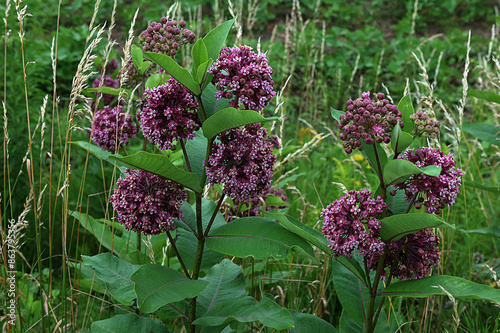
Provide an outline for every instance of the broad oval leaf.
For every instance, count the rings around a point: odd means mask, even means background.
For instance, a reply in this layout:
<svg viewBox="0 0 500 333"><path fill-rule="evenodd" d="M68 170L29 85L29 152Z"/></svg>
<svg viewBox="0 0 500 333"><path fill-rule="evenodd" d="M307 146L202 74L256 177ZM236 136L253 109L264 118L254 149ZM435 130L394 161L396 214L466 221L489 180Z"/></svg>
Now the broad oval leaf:
<svg viewBox="0 0 500 333"><path fill-rule="evenodd" d="M218 59L221 50L226 41L227 36L232 26L236 19L236 16L234 18L223 23L207 33L203 38L204 43L206 47L207 53L207 59Z"/></svg>
<svg viewBox="0 0 500 333"><path fill-rule="evenodd" d="M198 39L193 46L191 54L192 54L193 66L193 72L194 76L197 76L197 69L200 65L208 60L208 57L207 48L203 40L204 39Z"/></svg>
<svg viewBox="0 0 500 333"><path fill-rule="evenodd" d="M336 121L340 123L340 115L346 114L345 113L345 112L331 108L331 115Z"/></svg>
<svg viewBox="0 0 500 333"><path fill-rule="evenodd" d="M483 141L485 141L498 146L500 145L500 127L498 127L494 124L488 123L470 123L468 124L463 124L461 130L470 134L474 136Z"/></svg>
<svg viewBox="0 0 500 333"><path fill-rule="evenodd" d="M434 295L447 295L439 286L456 298L473 299L480 299L500 303L500 289L495 289L487 285L473 282L460 277L441 275L436 275L414 280L402 281L391 284L380 294L383 296L398 296L422 298Z"/></svg>
<svg viewBox="0 0 500 333"><path fill-rule="evenodd" d="M216 135L229 129L245 125L266 121L274 121L279 120L279 117L272 117L266 118L257 112L252 110L238 110L234 108L226 108L216 113L205 121L202 126L203 132L206 138L210 139L215 137Z"/></svg>
<svg viewBox="0 0 500 333"><path fill-rule="evenodd" d="M424 213L414 213L412 214L408 214L392 215L381 220L380 235L384 241L389 241L396 240L408 234L415 233L424 228L450 228L455 229L454 225L450 225L437 215Z"/></svg>
<svg viewBox="0 0 500 333"><path fill-rule="evenodd" d="M402 120L404 124L403 131L407 133L412 133L414 128L414 124L410 117L411 115L415 113L410 97L406 94L400 101L397 106L399 110L402 114Z"/></svg>
<svg viewBox="0 0 500 333"><path fill-rule="evenodd" d="M141 151L132 155L126 156L109 156L109 158L115 160L132 169L140 169L151 172L176 182L189 188L196 192L201 192L202 190L200 186L198 177L194 173L188 172L175 166L168 157L162 155L149 153L147 152Z"/></svg>
<svg viewBox="0 0 500 333"><path fill-rule="evenodd" d="M200 87L198 83L193 78L187 69L183 68L174 60L169 56L163 54L150 52L146 52L144 55L159 65L170 75L183 85L195 95L200 95L201 93Z"/></svg>
<svg viewBox="0 0 500 333"><path fill-rule="evenodd" d="M180 301L187 298L193 298L203 291L208 283L201 280L191 280L182 274L168 267L152 264L145 265L140 268L132 275L131 279L135 284L135 292L137 296L137 304L140 310L145 313L150 313L155 311L162 306L171 303Z"/></svg>
<svg viewBox="0 0 500 333"><path fill-rule="evenodd" d="M435 177L439 176L442 168L438 166L430 165L423 168L419 168L409 161L400 159L396 159L388 161L383 170L383 179L386 186L404 182L406 180L413 175L417 174L424 173L430 176Z"/></svg>
<svg viewBox="0 0 500 333"><path fill-rule="evenodd" d="M290 328L290 333L338 333L338 330L327 321L316 316L311 314L303 313L296 312L292 310L289 310L295 322L294 327Z"/></svg>
<svg viewBox="0 0 500 333"><path fill-rule="evenodd" d="M140 72L141 68L142 70L143 57L143 53L142 49L138 46L136 45L132 45L131 48L131 55L133 63L136 69ZM140 73L141 75L145 73Z"/></svg>
<svg viewBox="0 0 500 333"><path fill-rule="evenodd" d="M212 230L206 240L206 245L214 251L241 258L252 256L257 259L264 259L270 257L277 259L281 259L287 257L290 250L295 247L299 247L314 259L314 252L309 244L301 237L289 231L273 221L260 217L244 217L233 221L216 229Z"/></svg>
<svg viewBox="0 0 500 333"><path fill-rule="evenodd" d="M216 92L219 92L216 88L211 82L210 75L213 75L208 72L207 79L207 86L203 87L203 91L201 97L205 112L207 117L210 117L218 112L222 110L230 107L230 103L229 99L222 98L218 100L215 97Z"/></svg>
<svg viewBox="0 0 500 333"><path fill-rule="evenodd" d="M413 139L412 135L406 132L402 131L402 130L398 121L392 132L391 141L391 146L393 150L396 155L398 154L411 145Z"/></svg>
<svg viewBox="0 0 500 333"><path fill-rule="evenodd" d="M152 332L159 333L168 333L170 332L167 327L157 320L140 316L134 313L130 313L123 315L117 315L111 318L94 322L92 323L91 328L92 333L121 333L125 332L144 333L148 333Z"/></svg>
<svg viewBox="0 0 500 333"><path fill-rule="evenodd" d="M134 290L134 284L130 278L142 265L134 265L124 261L114 256L110 253L104 253L93 256L88 256L82 255L83 263L93 268L97 277L104 282L106 287L112 296L119 302L130 307L136 297Z"/></svg>

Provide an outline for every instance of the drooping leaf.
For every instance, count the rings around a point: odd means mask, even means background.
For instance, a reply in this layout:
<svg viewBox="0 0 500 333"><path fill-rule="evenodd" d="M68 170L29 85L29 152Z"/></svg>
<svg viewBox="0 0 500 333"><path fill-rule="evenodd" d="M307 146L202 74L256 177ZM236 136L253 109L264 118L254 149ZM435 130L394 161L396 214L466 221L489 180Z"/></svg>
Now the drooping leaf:
<svg viewBox="0 0 500 333"><path fill-rule="evenodd" d="M411 115L415 113L410 97L406 94L400 101L397 106L399 110L402 114L402 120L404 124L403 131L407 133L412 133L414 128L414 124L410 117Z"/></svg>
<svg viewBox="0 0 500 333"><path fill-rule="evenodd" d="M439 216L433 214L421 213L393 215L381 220L380 235L384 241L396 240L408 234L415 233L424 228L455 228L454 226L447 223Z"/></svg>
<svg viewBox="0 0 500 333"><path fill-rule="evenodd" d="M263 298L260 302L249 296L239 297L241 298L230 299L216 305L209 311L194 321L195 325L219 326L233 321L244 322L242 323L258 321L266 326L280 330L284 330L293 326L294 322L292 315L285 309L281 308L278 304L267 298Z"/></svg>
<svg viewBox="0 0 500 333"><path fill-rule="evenodd" d="M226 41L227 36L232 26L236 19L236 17L223 23L207 33L203 40L207 50L207 59L219 59L219 54L222 48Z"/></svg>
<svg viewBox="0 0 500 333"><path fill-rule="evenodd" d="M492 102L500 104L500 95L493 92L476 90L468 90L467 93L469 97L474 97Z"/></svg>
<svg viewBox="0 0 500 333"><path fill-rule="evenodd" d="M290 328L290 333L338 333L338 330L327 321L316 316L311 314L303 313L296 312L292 310L289 310L295 322L294 327Z"/></svg>
<svg viewBox="0 0 500 333"><path fill-rule="evenodd" d="M110 253L104 253L93 256L88 256L82 255L83 263L93 268L97 277L104 282L105 285L110 294L120 303L129 306L133 304L136 297L134 290L134 284L130 278L142 265L134 265L119 259Z"/></svg>
<svg viewBox="0 0 500 333"><path fill-rule="evenodd" d="M236 265L230 259L224 259L224 260L210 269L205 277L201 279L209 283L207 286L197 297L197 317L201 316L214 307L223 302L229 300L243 296L245 292L245 287L243 273L240 266Z"/></svg>
<svg viewBox="0 0 500 333"><path fill-rule="evenodd" d="M204 136L209 139L213 138L218 134L223 132L229 129L245 125L266 121L274 121L279 120L279 117L272 117L266 118L257 112L252 110L238 110L234 108L228 108L220 111L207 119L202 125Z"/></svg>
<svg viewBox="0 0 500 333"><path fill-rule="evenodd" d="M430 165L423 168L419 168L410 161L399 159L388 161L383 170L383 177L385 185L387 186L403 182L413 175L423 173L433 177L437 177L440 173L442 168L438 166Z"/></svg>
<svg viewBox="0 0 500 333"><path fill-rule="evenodd" d="M200 186L198 177L194 173L188 172L175 166L168 157L162 155L149 153L147 152L141 151L132 155L121 157L115 156L111 156L108 158L115 160L132 169L142 169L159 175L176 182L189 188L196 192L201 192L202 190Z"/></svg>
<svg viewBox="0 0 500 333"><path fill-rule="evenodd" d="M483 141L485 141L498 146L500 145L500 127L498 127L494 124L490 123L469 123L467 124L463 124L461 130L470 134L474 136Z"/></svg>
<svg viewBox="0 0 500 333"><path fill-rule="evenodd" d="M157 320L150 318L140 316L134 313L129 313L124 315L117 315L111 318L94 322L92 323L91 328L92 333L121 333L125 332L144 333L148 333L152 332L159 333L170 333L167 327Z"/></svg>
<svg viewBox="0 0 500 333"><path fill-rule="evenodd" d="M206 239L206 245L214 251L241 258L252 256L257 259L264 259L270 257L277 259L285 258L293 248L298 247L314 258L314 252L308 243L301 237L289 231L273 221L260 217L244 217L233 221L213 230Z"/></svg>
<svg viewBox="0 0 500 333"><path fill-rule="evenodd" d="M402 130L400 126L399 121L394 128L392 132L391 141L391 146L395 154L398 154L408 147L409 147L413 140L413 139L412 135L407 132L403 131Z"/></svg>
<svg viewBox="0 0 500 333"><path fill-rule="evenodd" d="M339 124L340 122L340 115L345 114L345 112L331 108L331 115Z"/></svg>
<svg viewBox="0 0 500 333"><path fill-rule="evenodd" d="M183 85L195 95L200 95L201 93L200 86L191 75L187 69L183 68L174 60L169 56L163 54L150 52L146 52L144 55L159 65L170 75Z"/></svg>
<svg viewBox="0 0 500 333"><path fill-rule="evenodd" d="M480 184L476 182L470 181L466 181L463 183L467 186L471 186L483 190L495 193L500 193L500 187L494 185L488 184Z"/></svg>
<svg viewBox="0 0 500 333"><path fill-rule="evenodd" d="M493 227L488 227L484 228L467 230L463 229L459 229L459 231L466 233L474 234L478 234L487 235L493 236L497 238L500 238L500 227L498 226L491 226Z"/></svg>
<svg viewBox="0 0 500 333"><path fill-rule="evenodd" d="M153 312L162 306L166 304L180 301L186 298L191 298L196 296L205 288L208 282L200 280L192 280L180 273L170 268L163 266L153 264L141 266L132 276L131 279L135 284L135 292L137 296L137 304L140 310L145 313L149 313Z"/></svg>
<svg viewBox="0 0 500 333"><path fill-rule="evenodd" d="M441 275L436 275L415 280L402 281L391 284L382 292L382 296L398 296L424 298L433 295L447 295L439 286L443 288L455 298L474 299L480 299L500 303L500 289L495 289L487 285L473 282L460 277Z"/></svg>

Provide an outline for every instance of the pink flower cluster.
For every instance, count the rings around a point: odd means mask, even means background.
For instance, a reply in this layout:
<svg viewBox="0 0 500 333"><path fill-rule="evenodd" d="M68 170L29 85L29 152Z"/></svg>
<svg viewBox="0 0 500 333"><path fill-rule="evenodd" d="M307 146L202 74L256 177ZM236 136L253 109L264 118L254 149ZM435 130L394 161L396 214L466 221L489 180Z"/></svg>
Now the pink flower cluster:
<svg viewBox="0 0 500 333"><path fill-rule="evenodd" d="M241 46L233 48L226 47L222 50L219 57L213 64L208 71L214 75L213 82L219 91L216 94L217 99L225 98L231 99L230 106L235 108L239 108L241 104L244 109L260 111L265 108L276 93L273 91L274 83L272 79L273 70L268 64L266 56L263 54L258 55L253 52L251 47L245 46Z"/></svg>
<svg viewBox="0 0 500 333"><path fill-rule="evenodd" d="M196 37L196 35L188 29L186 29L186 22L182 21L178 22L174 20L170 20L166 17L162 17L159 23L157 22L152 22L148 28L140 34L139 41L143 44L142 48L144 52L152 52L165 54L174 57L180 46L188 43L193 44Z"/></svg>
<svg viewBox="0 0 500 333"><path fill-rule="evenodd" d="M421 111L417 111L409 117L414 123L414 137L425 137L436 138L439 134L441 127L440 121L434 120L425 113Z"/></svg>
<svg viewBox="0 0 500 333"><path fill-rule="evenodd" d="M464 173L458 169L451 153L445 155L441 150L425 147L418 149L410 149L399 155L398 159L408 160L420 168L432 165L438 166L442 168L440 176L434 177L421 173L421 174L412 175L409 179L402 183L394 185L397 189L405 191L405 200L410 201L415 196L415 207L419 209L422 203L425 206L428 213L432 213L439 214L443 208L449 207L454 203L459 191L461 184L461 177Z"/></svg>
<svg viewBox="0 0 500 333"><path fill-rule="evenodd" d="M145 235L159 234L166 231L175 229L174 220L179 219L183 216L183 211L181 211L182 201L186 199L186 194L182 185L149 172L126 169L127 176L118 180L114 194L109 197L114 209L118 214L118 221L123 224L126 230L132 230L137 232L141 232Z"/></svg>
<svg viewBox="0 0 500 333"><path fill-rule="evenodd" d="M357 148L362 148L362 142L370 146L375 141L379 143L389 143L394 126L401 120L402 114L395 105L391 105L382 93L377 94L376 99L372 100L369 92L364 92L361 98L347 101L347 109L346 113L340 116L339 128L341 132L339 136L343 143L346 153L350 153ZM404 125L401 121L399 126L403 127Z"/></svg>
<svg viewBox="0 0 500 333"><path fill-rule="evenodd" d="M260 196L269 191L271 180L273 173L276 156L272 153L274 148L279 147L278 138L269 136L266 129L257 124L251 124L243 127L233 128L222 133L217 136L217 141L214 142L211 153L208 159L207 168L207 179L210 184L222 184L224 193L231 197L240 200L244 200L247 198Z"/></svg>
<svg viewBox="0 0 500 333"><path fill-rule="evenodd" d="M137 132L137 127L135 123L133 123L131 116L124 113L122 106L116 106L113 108L107 106L95 112L93 122L92 141L103 150L115 153L123 146L127 146L129 143L128 139L134 138Z"/></svg>
<svg viewBox="0 0 500 333"><path fill-rule="evenodd" d="M158 146L159 150L175 149L174 140L183 139L191 139L195 136L194 132L200 128L201 123L197 114L198 104L191 92L172 77L165 84L152 89L146 89L144 96L144 104L142 110L137 111L137 117L144 135L150 142Z"/></svg>
<svg viewBox="0 0 500 333"><path fill-rule="evenodd" d="M329 205L322 211L321 215L324 219L324 223L322 229L324 235L330 242L330 247L336 255L343 256L351 258L355 249L359 250L360 255L369 256L382 251L384 244L379 236L380 222L379 217L387 206L380 196L375 199L371 197L371 192L367 190L360 191L350 191Z"/></svg>

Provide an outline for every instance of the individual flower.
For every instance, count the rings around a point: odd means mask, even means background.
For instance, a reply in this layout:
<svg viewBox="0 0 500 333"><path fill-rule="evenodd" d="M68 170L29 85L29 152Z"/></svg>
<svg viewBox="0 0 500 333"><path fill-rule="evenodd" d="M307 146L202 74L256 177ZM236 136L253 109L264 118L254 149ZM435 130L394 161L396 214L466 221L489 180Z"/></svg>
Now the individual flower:
<svg viewBox="0 0 500 333"><path fill-rule="evenodd" d="M133 121L131 116L124 113L122 106L116 106L113 108L107 106L95 112L93 122L92 141L103 150L113 153L120 149L120 147L129 145L129 139L134 138L137 132L137 126Z"/></svg>
<svg viewBox="0 0 500 333"><path fill-rule="evenodd" d="M180 46L188 43L193 44L196 37L196 35L188 29L186 29L186 22L182 21L178 22L174 20L170 20L166 17L162 17L160 22L152 22L148 28L139 35L139 42L143 45L141 49L145 52L152 52L164 54L174 57Z"/></svg>
<svg viewBox="0 0 500 333"><path fill-rule="evenodd" d="M439 262L440 256L439 246L440 240L430 229L425 228L416 233L406 235L397 240L386 243L384 267L389 268L391 276L403 280L417 279L427 276L431 268ZM370 261L369 265L371 269L376 270L380 257L382 253L375 253L370 256ZM384 271L383 276L388 272Z"/></svg>
<svg viewBox="0 0 500 333"><path fill-rule="evenodd" d="M401 127L404 127L404 123L400 121L402 116L401 112L398 110L397 106L390 104L383 94L379 93L373 101L370 97L370 92L364 92L361 98L354 100L347 100L347 112L340 116L339 128L341 132L339 136L343 143L346 153L350 154L354 150L358 148L362 149L362 143L369 145L373 144L375 141L379 143L389 143L391 138L391 133L394 127L399 121Z"/></svg>
<svg viewBox="0 0 500 333"><path fill-rule="evenodd" d="M228 47L222 49L219 57L207 71L214 74L213 83L219 91L216 94L217 99L225 98L231 100L230 107L238 108L241 104L246 109L260 111L265 108L276 93L273 91L274 83L272 79L273 70L268 64L266 56L263 53L258 55L253 52L251 47L245 46L241 46L232 48Z"/></svg>
<svg viewBox="0 0 500 333"><path fill-rule="evenodd" d="M101 86L113 88L116 89L119 87L119 82L108 75L105 75L104 79L101 85L101 81L102 77L100 74L93 82L92 86L93 88L97 88ZM107 105L112 106L116 105L116 102L112 104L112 103L117 97L117 96L109 94L102 93L101 101L102 100L104 105ZM98 97L98 93L94 93L97 95Z"/></svg>
<svg viewBox="0 0 500 333"><path fill-rule="evenodd" d="M159 150L175 149L174 140L183 139L191 139L195 137L194 131L198 130L201 125L197 112L198 104L194 96L191 92L172 77L171 76L165 84L155 88L147 89L144 94L144 104L142 110L137 111L137 117L144 135L150 142L158 146Z"/></svg>
<svg viewBox="0 0 500 333"><path fill-rule="evenodd" d="M411 115L410 118L414 123L414 137L424 137L436 138L439 134L441 126L439 121L435 120L431 118L425 113L421 111L417 111L417 112Z"/></svg>
<svg viewBox="0 0 500 333"><path fill-rule="evenodd" d="M380 223L379 217L387 207L383 199L379 195L376 199L371 197L371 192L367 190L360 191L350 191L323 209L321 215L324 219L322 230L323 233L330 243L330 247L336 255L351 258L355 249L359 249L359 254L363 256L369 256L374 253L382 251L384 244L379 235Z"/></svg>
<svg viewBox="0 0 500 333"><path fill-rule="evenodd" d="M269 191L271 180L273 173L276 156L272 153L274 148L279 146L277 138L269 135L266 129L257 124L252 124L244 126L230 129L218 135L216 140L213 144L212 150L207 162L207 179L210 184L222 184L224 193L234 199L243 200L247 198L260 196Z"/></svg>
<svg viewBox="0 0 500 333"><path fill-rule="evenodd" d="M117 218L120 223L123 224L126 230L132 230L147 235L159 234L166 231L175 229L174 220L179 219L183 216L183 211L181 211L182 201L186 199L186 194L183 186L160 176L143 170L134 170L126 169L127 177L118 179L114 193L110 197L110 201L118 215Z"/></svg>
<svg viewBox="0 0 500 333"><path fill-rule="evenodd" d="M449 207L454 203L459 191L461 184L461 177L464 173L458 169L451 153L445 155L441 150L425 147L418 149L408 149L405 153L398 156L398 159L408 160L420 168L432 165L438 166L442 168L440 175L435 177L422 173L413 175L407 180L401 183L395 185L396 189L405 191L405 200L409 202L415 202L415 207L419 209L423 203L428 213L432 213L439 214L443 208Z"/></svg>
<svg viewBox="0 0 500 333"><path fill-rule="evenodd" d="M288 207L288 198L285 191L281 189L276 189L271 186L268 192L256 197L251 198L247 198L243 200L235 199L233 200L234 206L230 206L230 207L224 211L227 215L227 221L229 222L233 220L238 217L259 216L260 214L260 210L270 211L276 209L284 209ZM266 202L269 197L278 197L283 201L284 205L275 206L271 205L266 205Z"/></svg>

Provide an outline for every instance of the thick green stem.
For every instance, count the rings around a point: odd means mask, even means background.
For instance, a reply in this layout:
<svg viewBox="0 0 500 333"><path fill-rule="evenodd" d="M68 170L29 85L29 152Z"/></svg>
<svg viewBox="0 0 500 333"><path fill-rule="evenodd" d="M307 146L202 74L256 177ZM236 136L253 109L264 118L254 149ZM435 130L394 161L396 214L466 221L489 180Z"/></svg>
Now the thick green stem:
<svg viewBox="0 0 500 333"><path fill-rule="evenodd" d="M194 268L191 277L192 280L197 280L200 272L203 253L205 241L205 237L203 232L202 217L202 193L196 193L196 214L197 230L197 234L198 242ZM189 312L188 331L191 333L195 333L195 327L192 323L196 320L196 297L190 298Z"/></svg>
<svg viewBox="0 0 500 333"><path fill-rule="evenodd" d="M209 222L205 231L204 230L204 235L206 238L208 234L220 208L223 201L225 197L225 193L222 193L221 198L220 198L214 211Z"/></svg>
<svg viewBox="0 0 500 333"><path fill-rule="evenodd" d="M189 271L188 270L184 263L180 254L170 233L170 231L167 231L167 235L171 245L180 263L182 268L183 268L184 272L187 277L190 277Z"/></svg>
<svg viewBox="0 0 500 333"><path fill-rule="evenodd" d="M378 317L374 318L375 305L375 301L377 296L377 291L381 276L382 273L385 268L384 265L385 257L384 253L379 260L375 277L372 288L369 292L369 303L366 321L366 332L369 333L375 332L374 331Z"/></svg>
<svg viewBox="0 0 500 333"><path fill-rule="evenodd" d="M385 203L387 196L386 190L387 188L383 179L382 167L381 163L380 158L377 147L375 141L373 144L375 156L376 156L377 168L377 174L379 178L381 189L381 196Z"/></svg>

